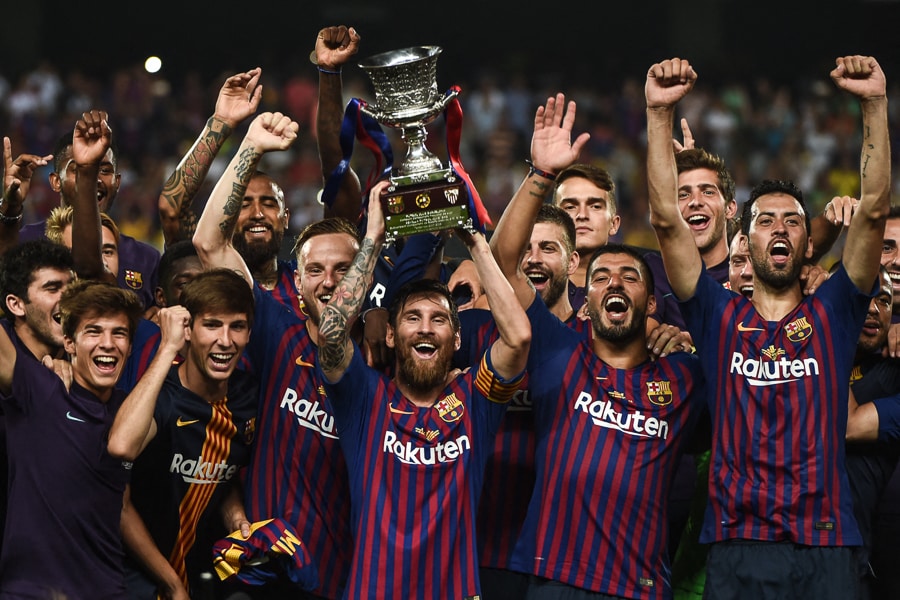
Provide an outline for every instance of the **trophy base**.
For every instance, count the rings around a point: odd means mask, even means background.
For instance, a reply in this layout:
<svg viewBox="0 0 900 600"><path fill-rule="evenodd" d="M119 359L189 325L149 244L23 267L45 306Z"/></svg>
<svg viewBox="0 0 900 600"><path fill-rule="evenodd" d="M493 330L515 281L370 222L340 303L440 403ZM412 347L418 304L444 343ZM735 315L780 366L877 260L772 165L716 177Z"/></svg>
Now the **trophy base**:
<svg viewBox="0 0 900 600"><path fill-rule="evenodd" d="M436 232L447 229L463 228L474 233L473 221L469 212L469 195L464 180L451 174L447 177L442 177L440 181L423 183L412 185L391 185L381 193L381 201L385 219L385 244L391 244L399 237L428 232Z"/></svg>

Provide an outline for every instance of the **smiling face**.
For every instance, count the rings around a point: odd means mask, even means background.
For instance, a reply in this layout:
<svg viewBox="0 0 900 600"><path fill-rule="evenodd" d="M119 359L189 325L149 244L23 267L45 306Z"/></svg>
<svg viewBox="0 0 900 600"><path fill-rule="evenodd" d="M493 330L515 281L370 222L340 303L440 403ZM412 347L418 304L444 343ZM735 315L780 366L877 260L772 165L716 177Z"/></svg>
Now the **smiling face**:
<svg viewBox="0 0 900 600"><path fill-rule="evenodd" d="M324 306L330 299L337 285L346 273L355 257L359 247L356 239L346 233L330 233L313 236L300 247L297 255L298 267L295 276L295 283L305 304L310 320L317 325Z"/></svg>
<svg viewBox="0 0 900 600"><path fill-rule="evenodd" d="M797 283L804 260L812 256L812 244L806 228L804 209L795 198L785 193L777 192L759 196L751 207L748 241L751 260L754 272L755 281L775 290L783 289Z"/></svg>
<svg viewBox="0 0 900 600"><path fill-rule="evenodd" d="M130 327L128 317L123 313L87 315L80 319L74 337L65 336L65 350L70 355L75 381L102 400L108 399L123 370L131 348Z"/></svg>
<svg viewBox="0 0 900 600"><path fill-rule="evenodd" d="M99 169L97 187L97 199L100 212L108 213L120 186L121 180L121 175L115 167L113 150L109 149L101 162ZM53 172L48 176L51 189L61 194L61 206L71 205L76 193L76 165L72 157L72 147L70 144L64 152L62 160L58 163L63 165L59 172Z"/></svg>
<svg viewBox="0 0 900 600"><path fill-rule="evenodd" d="M114 231L102 225L101 230L102 237L101 242L101 251L102 259L105 269L113 275L118 275L119 261L118 247ZM67 225L62 232L62 242L67 248L72 249L72 225Z"/></svg>
<svg viewBox="0 0 900 600"><path fill-rule="evenodd" d="M285 207L283 191L273 180L266 175L257 174L251 178L244 195L241 210L237 219L233 241L234 247L251 267L276 258L281 248L283 237L289 221L289 211Z"/></svg>
<svg viewBox="0 0 900 600"><path fill-rule="evenodd" d="M6 309L15 315L24 318L24 327L20 335L32 341L46 353L53 354L64 345L63 334L58 318L60 310L60 300L63 292L72 280L73 274L69 271L45 267L36 270L33 274L25 298L11 296L6 299L7 304Z"/></svg>
<svg viewBox="0 0 900 600"><path fill-rule="evenodd" d="M893 311L900 315L900 218L889 218L886 222L883 240L881 263L887 270L892 284L893 294Z"/></svg>
<svg viewBox="0 0 900 600"><path fill-rule="evenodd" d="M424 293L409 296L397 315L396 322L389 325L386 337L387 347L395 349L398 379L417 392L428 392L443 385L450 371L453 354L460 346L459 330L455 330L450 305L446 298L438 294Z"/></svg>
<svg viewBox="0 0 900 600"><path fill-rule="evenodd" d="M525 251L521 266L522 270L532 283L546 305L552 310L567 291L569 276L574 273L578 263L578 254L568 252L563 241L564 235L563 228L555 223L535 223L529 244Z"/></svg>
<svg viewBox="0 0 900 600"><path fill-rule="evenodd" d="M618 215L611 215L609 192L599 187L587 179L578 176L568 178L558 185L555 196L557 204L571 216L576 225L576 248L582 256L587 256L608 243L609 237L617 232L620 219Z"/></svg>
<svg viewBox="0 0 900 600"><path fill-rule="evenodd" d="M247 314L235 313L210 312L197 315L193 319L187 335L188 345L185 364L189 379L193 379L190 374L198 374L201 380L225 382L237 366L243 351L249 341L250 329Z"/></svg>
<svg viewBox="0 0 900 600"><path fill-rule="evenodd" d="M880 288L876 296L871 300L864 324L858 342L857 350L861 353L879 353L886 343L891 322L893 293L892 288L892 281L886 272L881 272L879 278Z"/></svg>
<svg viewBox="0 0 900 600"><path fill-rule="evenodd" d="M678 173L678 198L679 208L685 221L687 222L701 255L705 257L711 253L721 254L721 258L716 255L716 264L724 258L727 252L726 230L727 220L733 217L736 211L735 201L726 202L722 194L716 172L707 168L699 168Z"/></svg>
<svg viewBox="0 0 900 600"><path fill-rule="evenodd" d="M733 238L729 254L729 279L730 289L749 298L753 296L753 275L749 252L746 241L746 237L738 233Z"/></svg>
<svg viewBox="0 0 900 600"><path fill-rule="evenodd" d="M614 342L628 342L645 335L647 314L655 310L655 299L652 295L640 261L634 257L624 253L608 253L596 257L589 267L588 287L586 301L588 314L591 320L595 337Z"/></svg>

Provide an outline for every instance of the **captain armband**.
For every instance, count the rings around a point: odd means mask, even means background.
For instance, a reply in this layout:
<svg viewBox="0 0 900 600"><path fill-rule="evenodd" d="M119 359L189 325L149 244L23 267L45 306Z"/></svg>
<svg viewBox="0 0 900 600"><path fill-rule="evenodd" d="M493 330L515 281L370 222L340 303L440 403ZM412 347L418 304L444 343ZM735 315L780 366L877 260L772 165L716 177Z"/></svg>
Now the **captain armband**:
<svg viewBox="0 0 900 600"><path fill-rule="evenodd" d="M488 356L490 351L487 351L482 357L475 379L475 385L477 390L485 397L491 401L497 403L504 404L509 402L520 387L525 377L525 371L510 380L505 380L493 373L488 364Z"/></svg>

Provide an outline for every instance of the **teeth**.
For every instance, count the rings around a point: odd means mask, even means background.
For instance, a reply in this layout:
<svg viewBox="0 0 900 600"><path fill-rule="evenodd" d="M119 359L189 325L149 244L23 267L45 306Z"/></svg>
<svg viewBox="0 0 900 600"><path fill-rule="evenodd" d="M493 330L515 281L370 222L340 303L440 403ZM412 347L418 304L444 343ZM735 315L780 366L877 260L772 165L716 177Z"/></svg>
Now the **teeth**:
<svg viewBox="0 0 900 600"><path fill-rule="evenodd" d="M255 226L257 227L252 227L248 230L252 233L263 233L267 231L267 228L264 226Z"/></svg>
<svg viewBox="0 0 900 600"><path fill-rule="evenodd" d="M332 298L332 294L324 294L326 295L322 295L318 296L319 301L323 303L327 303Z"/></svg>
<svg viewBox="0 0 900 600"><path fill-rule="evenodd" d="M104 356L99 356L94 359L94 361L99 363L103 363L111 365L116 363L117 361L114 357Z"/></svg>
<svg viewBox="0 0 900 600"><path fill-rule="evenodd" d="M428 343L419 343L414 346L415 349L420 350L435 350L436 346L432 344Z"/></svg>
<svg viewBox="0 0 900 600"><path fill-rule="evenodd" d="M605 307L606 309L615 312L620 312L626 310L627 304L622 298L618 297L612 297L607 300Z"/></svg>
<svg viewBox="0 0 900 600"><path fill-rule="evenodd" d="M786 249L787 247L787 245L783 242L776 242L773 246L773 248Z"/></svg>
<svg viewBox="0 0 900 600"><path fill-rule="evenodd" d="M900 272L889 272L889 276L892 281L900 281Z"/></svg>
<svg viewBox="0 0 900 600"><path fill-rule="evenodd" d="M227 362L231 360L231 358L235 355L231 354L215 353L211 353L210 356L213 360L220 362Z"/></svg>
<svg viewBox="0 0 900 600"><path fill-rule="evenodd" d="M527 277L534 282L542 282L548 279L548 277L541 273L533 272L527 274Z"/></svg>
<svg viewBox="0 0 900 600"><path fill-rule="evenodd" d="M702 215L693 215L688 218L688 222L691 223L701 223L705 222L709 219L708 218Z"/></svg>

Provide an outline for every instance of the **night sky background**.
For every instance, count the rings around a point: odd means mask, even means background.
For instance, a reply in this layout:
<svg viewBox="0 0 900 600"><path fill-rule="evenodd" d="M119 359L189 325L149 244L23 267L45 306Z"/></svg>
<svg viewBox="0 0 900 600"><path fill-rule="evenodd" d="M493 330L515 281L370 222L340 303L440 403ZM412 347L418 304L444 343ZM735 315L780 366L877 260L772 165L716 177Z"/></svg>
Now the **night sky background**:
<svg viewBox="0 0 900 600"><path fill-rule="evenodd" d="M489 0L363 2L252 2L236 4L163 0L151 3L98 1L89 3L23 2L5 11L0 43L2 74L12 83L44 58L63 69L77 68L97 76L155 54L163 58L164 75L176 80L184 70L193 69L211 78L257 66L287 74L293 69L309 69L308 55L317 31L325 25L353 24L364 38L360 58L383 51L414 45L439 45L445 48L439 63L439 87L476 79L483 72L520 72L564 86L576 81L583 86L605 86L605 80L643 76L651 63L674 56L687 57L711 84L763 74L775 80L795 78L797 69L820 73L832 68L834 57L845 54L873 54L883 66L889 81L900 82L900 2L894 0L815 2L808 0L684 0L677 2L554 2L532 3Z"/></svg>

